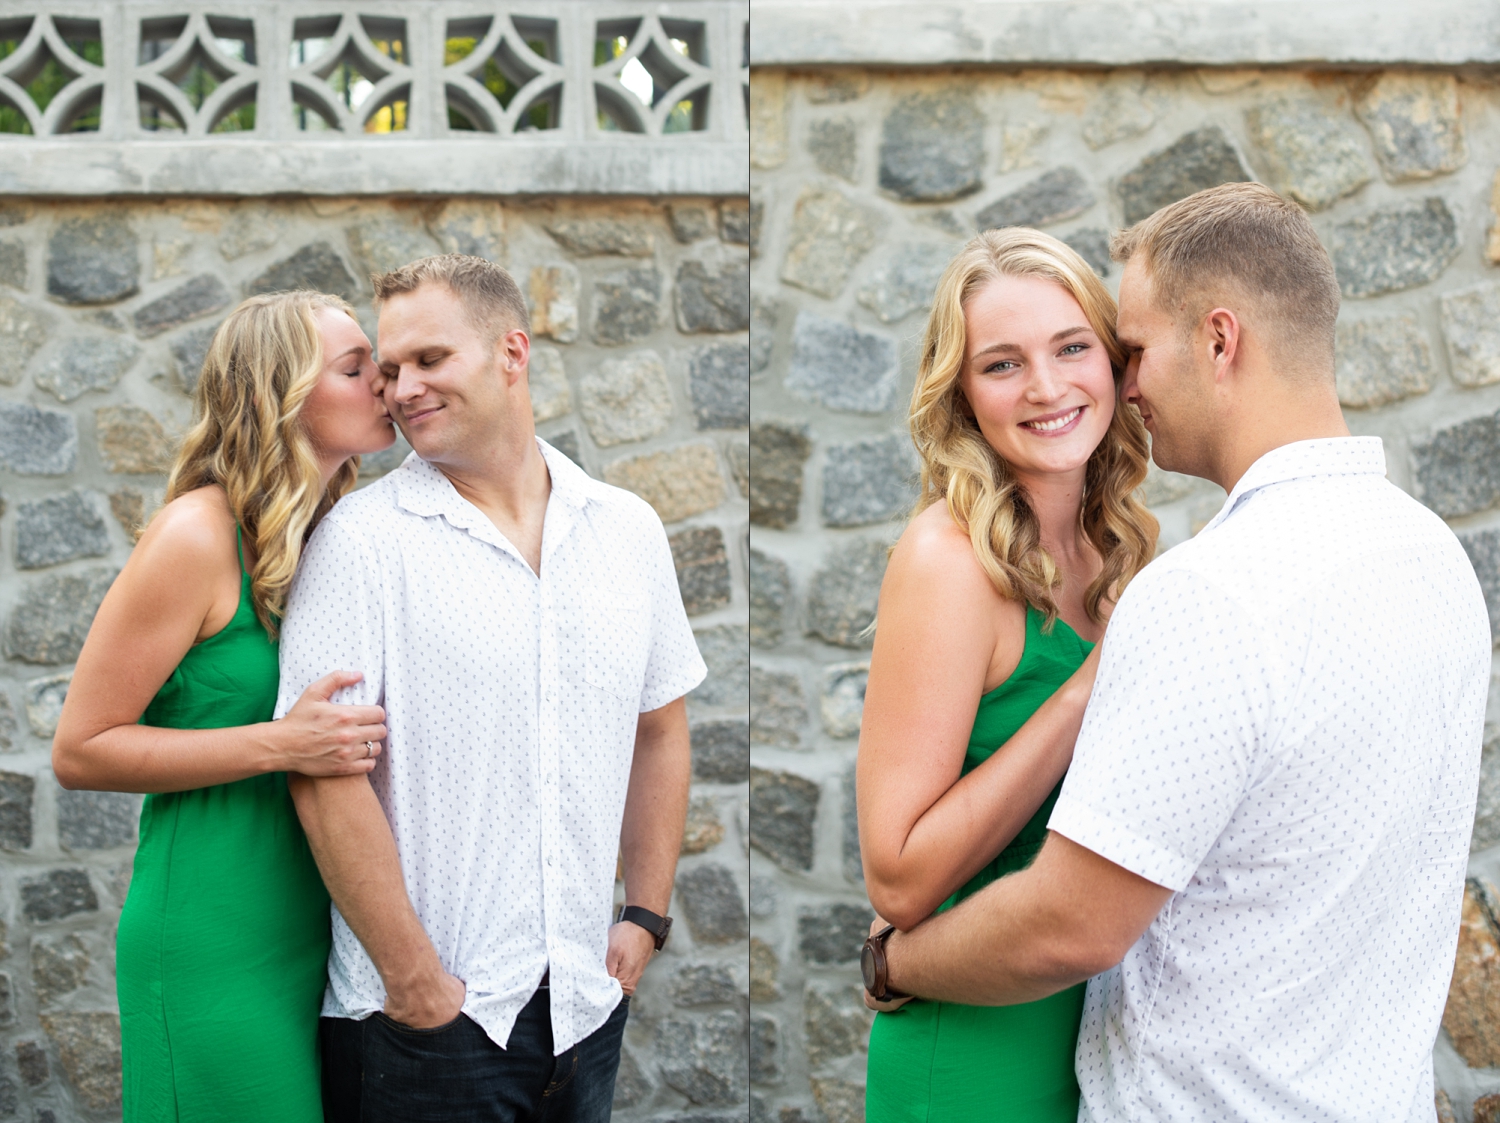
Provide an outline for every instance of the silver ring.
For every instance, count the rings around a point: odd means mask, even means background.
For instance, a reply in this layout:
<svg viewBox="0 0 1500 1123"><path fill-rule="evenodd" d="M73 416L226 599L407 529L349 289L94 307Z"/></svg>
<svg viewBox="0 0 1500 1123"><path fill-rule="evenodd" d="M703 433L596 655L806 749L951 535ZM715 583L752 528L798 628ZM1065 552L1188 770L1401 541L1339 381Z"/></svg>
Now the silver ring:
<svg viewBox="0 0 1500 1123"><path fill-rule="evenodd" d="M372 741L367 740L364 744L367 750L366 755L364 759L368 759L373 756L375 749Z"/></svg>

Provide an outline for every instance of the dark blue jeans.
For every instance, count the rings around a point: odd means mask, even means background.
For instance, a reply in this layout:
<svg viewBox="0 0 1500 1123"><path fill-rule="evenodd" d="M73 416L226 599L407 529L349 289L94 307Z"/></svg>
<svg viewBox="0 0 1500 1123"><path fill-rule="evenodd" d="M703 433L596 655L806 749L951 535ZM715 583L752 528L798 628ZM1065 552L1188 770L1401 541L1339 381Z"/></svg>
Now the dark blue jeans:
<svg viewBox="0 0 1500 1123"><path fill-rule="evenodd" d="M362 1020L321 1018L325 1123L608 1123L629 999L625 998L602 1027L570 1049L554 1057L548 988L542 987L521 1011L504 1050L495 1044L477 1024L464 1015L441 1027L415 1030L378 1013Z"/></svg>

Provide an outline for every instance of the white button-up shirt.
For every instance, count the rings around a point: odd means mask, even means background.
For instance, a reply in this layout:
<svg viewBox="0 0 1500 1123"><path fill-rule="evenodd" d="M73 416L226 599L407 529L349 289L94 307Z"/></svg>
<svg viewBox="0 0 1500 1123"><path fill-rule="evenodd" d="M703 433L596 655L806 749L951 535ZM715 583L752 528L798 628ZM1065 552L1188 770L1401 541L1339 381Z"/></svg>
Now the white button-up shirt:
<svg viewBox="0 0 1500 1123"><path fill-rule="evenodd" d="M370 779L391 826L409 896L444 968L468 986L463 1010L500 1046L548 969L554 1047L559 1054L601 1026L622 997L605 964L618 846L638 715L673 701L702 681L705 671L683 608L666 537L656 514L635 495L591 479L557 451L539 441L551 478L538 576L483 513L459 495L445 476L413 454L396 471L340 502L311 536L297 572L282 633L279 717L317 677L336 669L361 671L365 678L334 701L385 706L390 736ZM385 988L365 950L335 908L325 1015L360 1019L383 1008Z"/></svg>
<svg viewBox="0 0 1500 1123"><path fill-rule="evenodd" d="M1097 682L1050 828L1174 893L1120 965L1090 981L1076 1057L1084 1121L1431 1123L1433 1112L1432 1050L1453 969L1492 654L1487 612L1477 580L1455 536L1439 518L1388 483L1378 437L1298 441L1256 460L1206 529L1144 569L1122 596L1107 631Z"/></svg>

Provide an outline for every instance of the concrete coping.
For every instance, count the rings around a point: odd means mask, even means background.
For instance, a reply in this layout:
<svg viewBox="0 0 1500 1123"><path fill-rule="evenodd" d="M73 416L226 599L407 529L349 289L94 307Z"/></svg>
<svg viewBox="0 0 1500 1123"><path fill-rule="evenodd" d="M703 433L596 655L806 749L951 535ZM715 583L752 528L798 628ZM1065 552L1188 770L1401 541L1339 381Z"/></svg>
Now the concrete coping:
<svg viewBox="0 0 1500 1123"><path fill-rule="evenodd" d="M839 65L918 66L973 64L1082 67L1157 66L1231 67L1248 66L1379 67L1397 65L1457 67L1500 63L1500 6L1473 0L1234 0L991 0L962 3L923 3L904 0L755 0L751 34L751 66L816 66Z"/></svg>

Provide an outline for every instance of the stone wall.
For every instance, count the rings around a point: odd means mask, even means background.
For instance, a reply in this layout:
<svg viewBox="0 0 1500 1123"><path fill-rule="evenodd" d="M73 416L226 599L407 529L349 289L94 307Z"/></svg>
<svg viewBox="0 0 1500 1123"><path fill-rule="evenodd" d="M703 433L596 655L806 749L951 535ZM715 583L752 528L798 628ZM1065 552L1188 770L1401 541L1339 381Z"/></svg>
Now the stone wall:
<svg viewBox="0 0 1500 1123"><path fill-rule="evenodd" d="M751 724L751 958L753 1118L789 1123L816 1118L845 1123L861 1118L867 1019L857 1000L857 953L870 913L861 885L851 783L872 621L885 555L915 494L913 453L903 423L925 311L944 263L977 227L1012 224L1038 225L1075 246L1116 287L1120 276L1105 252L1109 233L1192 191L1232 179L1259 178L1304 204L1334 258L1345 299L1338 332L1338 387L1352 431L1384 438L1391 479L1450 520L1476 563L1500 634L1500 247L1492 201L1500 155L1500 88L1489 78L1442 70L1342 72L1255 69L756 69L752 74L752 243ZM1500 883L1500 696L1492 696L1463 945L1436 1061L1443 1108L1460 1120L1493 1118L1500 1091L1500 917L1493 886ZM1168 548L1194 533L1219 509L1224 493L1211 484L1155 471L1144 487Z"/></svg>
<svg viewBox="0 0 1500 1123"><path fill-rule="evenodd" d="M712 671L690 700L696 779L673 911L680 919L669 948L648 971L632 1013L617 1095L618 1119L646 1119L701 1104L743 1118L745 1107L747 749L746 586L748 215L743 197L540 202L474 197L404 201L343 199L64 201L0 199L0 644L0 1118L56 1122L120 1118L119 1030L113 978L115 924L129 881L139 797L60 790L49 770L50 737L93 612L128 554L139 522L159 504L175 437L189 421L191 388L212 329L242 295L304 285L349 297L374 338L367 274L445 249L481 254L508 266L534 305L533 400L539 432L596 476L633 489L652 503L666 523L687 608ZM367 458L366 481L398 464L405 447Z"/></svg>

